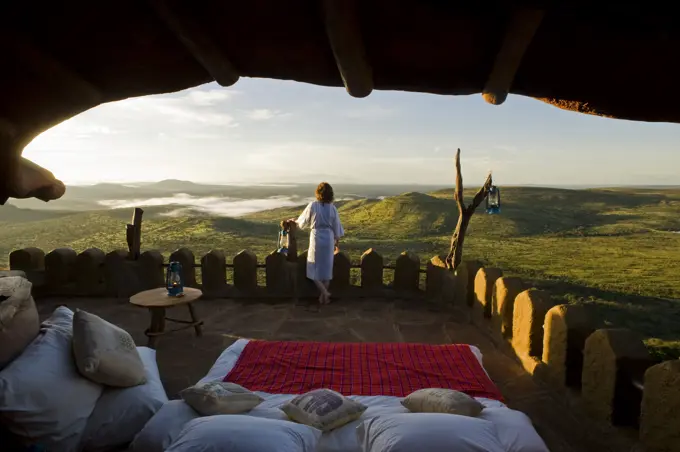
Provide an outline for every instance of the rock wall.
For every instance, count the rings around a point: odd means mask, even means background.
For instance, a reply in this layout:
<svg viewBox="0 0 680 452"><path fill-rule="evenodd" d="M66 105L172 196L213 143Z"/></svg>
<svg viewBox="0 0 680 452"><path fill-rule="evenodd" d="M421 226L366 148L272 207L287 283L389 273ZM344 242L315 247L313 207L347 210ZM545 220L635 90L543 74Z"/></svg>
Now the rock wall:
<svg viewBox="0 0 680 452"><path fill-rule="evenodd" d="M577 305L555 304L548 293L527 286L520 278L503 276L502 271L496 268L484 268L478 261L462 262L455 274L456 301L462 306L470 306L469 316L473 323L489 335L500 348L507 351L520 361L526 371L558 392L572 394L576 392L585 411L595 420L626 428L639 428L641 448L646 452L680 452L680 359L655 364L639 335L627 329L601 328L587 315L583 306Z"/></svg>
<svg viewBox="0 0 680 452"><path fill-rule="evenodd" d="M79 254L69 248L58 248L46 254L38 248L27 248L10 252L10 269L24 272L33 284L36 296L95 296L125 298L144 290L164 286L167 264L162 254L154 250L145 251L137 260L130 260L127 250L117 250L107 253L93 247ZM312 282L306 279L306 251L299 255L296 263L275 252L270 254L259 264L257 255L248 250L241 251L228 263L223 251L211 250L198 260L190 249L180 248L169 255L169 261L179 261L182 265L182 276L185 287L201 288L205 298L217 298L314 296L317 290ZM433 281L431 273L424 289L421 283L421 275L429 271L420 268L420 257L410 252L403 252L397 258L394 266L385 266L383 257L370 248L362 255L360 264L354 265L345 253L339 252L335 254L333 278L331 289L334 296L425 298L430 298L445 302L453 302L453 276L446 270ZM360 283L352 284L352 270L360 271ZM392 281L385 281L386 271L393 271Z"/></svg>

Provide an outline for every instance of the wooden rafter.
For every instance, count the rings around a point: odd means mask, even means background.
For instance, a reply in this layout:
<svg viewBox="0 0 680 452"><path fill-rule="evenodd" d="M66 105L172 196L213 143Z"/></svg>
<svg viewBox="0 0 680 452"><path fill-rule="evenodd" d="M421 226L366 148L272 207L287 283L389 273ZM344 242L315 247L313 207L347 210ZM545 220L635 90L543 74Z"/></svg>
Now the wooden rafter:
<svg viewBox="0 0 680 452"><path fill-rule="evenodd" d="M12 46L18 55L21 55L21 61L23 65L27 65L33 67L37 73L43 74L46 80L59 84L64 92L68 92L92 105L96 105L101 103L103 99L103 94L97 87L85 79L79 74L57 59L43 51L30 42L26 37L4 31L0 33L0 39Z"/></svg>
<svg viewBox="0 0 680 452"><path fill-rule="evenodd" d="M225 87L231 86L239 80L239 74L224 53L214 42L211 38L207 36L195 22L187 16L176 13L171 6L169 0L149 0L157 15L176 36L193 56L204 68L217 83Z"/></svg>
<svg viewBox="0 0 680 452"><path fill-rule="evenodd" d="M544 11L535 9L521 9L514 13L508 26L501 48L496 57L494 65L482 93L485 100L490 104L499 105L505 101L509 92L522 59L534 36L544 16Z"/></svg>
<svg viewBox="0 0 680 452"><path fill-rule="evenodd" d="M347 91L353 97L362 98L367 96L373 91L373 78L372 69L367 58L358 20L356 0L323 0L323 14L326 31L335 59L339 71Z"/></svg>

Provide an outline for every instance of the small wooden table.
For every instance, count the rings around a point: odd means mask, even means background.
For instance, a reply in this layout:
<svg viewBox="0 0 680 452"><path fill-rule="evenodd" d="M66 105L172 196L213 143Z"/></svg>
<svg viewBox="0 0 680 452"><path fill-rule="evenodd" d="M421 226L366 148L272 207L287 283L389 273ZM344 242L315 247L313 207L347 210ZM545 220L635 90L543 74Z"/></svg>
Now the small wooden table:
<svg viewBox="0 0 680 452"><path fill-rule="evenodd" d="M194 288L184 288L184 295L180 297L168 296L166 288L158 288L141 292L130 297L130 303L138 306L148 308L151 315L151 323L149 328L145 331L145 335L149 338L148 345L151 348L155 348L159 336L192 327L195 329L197 337L202 336L201 326L203 325L203 320L198 320L192 303L202 296L202 292ZM180 305L187 305L191 320L182 320L166 317L166 309ZM166 320L172 322L184 324L184 326L174 329L166 331L165 326Z"/></svg>

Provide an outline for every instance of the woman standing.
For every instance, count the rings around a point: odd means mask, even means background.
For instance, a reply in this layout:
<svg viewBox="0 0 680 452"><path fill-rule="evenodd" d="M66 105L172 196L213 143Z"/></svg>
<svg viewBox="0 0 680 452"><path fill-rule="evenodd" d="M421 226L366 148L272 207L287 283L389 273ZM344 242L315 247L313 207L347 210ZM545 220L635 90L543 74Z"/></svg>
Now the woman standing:
<svg viewBox="0 0 680 452"><path fill-rule="evenodd" d="M310 239L306 267L306 274L309 279L313 280L321 293L318 301L322 304L330 303L331 294L328 289L333 273L334 252L338 247L339 240L344 234L344 230L340 221L337 209L333 204L334 198L333 190L330 184L323 182L318 185L315 193L316 200L308 204L297 220L293 219L288 221L295 221L299 228L303 229L307 227L311 227Z"/></svg>

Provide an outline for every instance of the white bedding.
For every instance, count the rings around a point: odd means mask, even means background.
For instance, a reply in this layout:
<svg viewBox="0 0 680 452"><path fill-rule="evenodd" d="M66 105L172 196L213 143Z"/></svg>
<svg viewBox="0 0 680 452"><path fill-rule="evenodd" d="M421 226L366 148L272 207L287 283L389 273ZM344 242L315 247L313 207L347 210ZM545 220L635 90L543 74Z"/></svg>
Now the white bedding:
<svg viewBox="0 0 680 452"><path fill-rule="evenodd" d="M499 401L482 398L477 398L485 407L479 417L494 423L500 441L508 452L549 452L544 443L533 427L531 421L525 414L509 408ZM400 403L401 398L390 396L350 396L369 407L360 419L323 435L318 446L318 452L362 452L356 433L356 428L363 420L380 415L409 412ZM171 401L162 408L147 425L132 445L132 450L163 451L179 433L183 424L199 416L182 401ZM222 353L208 373L200 382L222 380L235 365L248 340L239 339ZM251 416L287 420L286 416L278 407L294 397L295 395L255 392L266 400L247 414ZM482 365L482 354L476 346L469 346ZM162 438L163 444L153 444L162 440L153 438Z"/></svg>

